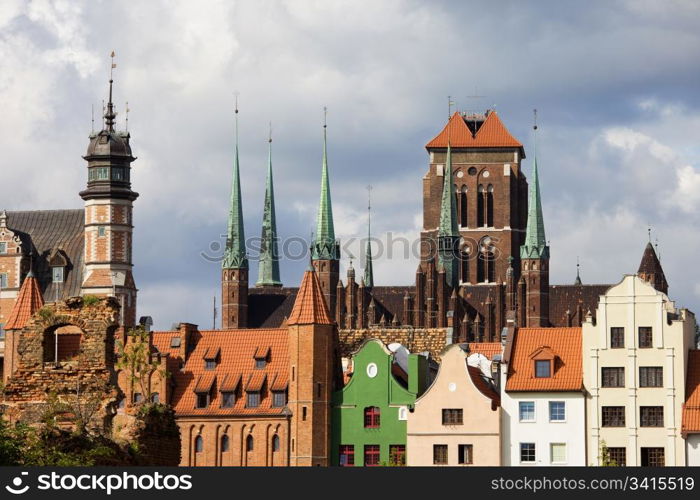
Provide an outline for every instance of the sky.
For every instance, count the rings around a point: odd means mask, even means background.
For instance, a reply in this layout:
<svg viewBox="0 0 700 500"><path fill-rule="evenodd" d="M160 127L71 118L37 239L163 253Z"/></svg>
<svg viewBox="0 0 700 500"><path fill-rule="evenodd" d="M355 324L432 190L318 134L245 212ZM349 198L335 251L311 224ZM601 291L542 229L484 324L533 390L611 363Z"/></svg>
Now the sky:
<svg viewBox="0 0 700 500"><path fill-rule="evenodd" d="M0 208L11 210L79 208L87 176L85 154L93 107L99 129L102 100L106 98L110 51L116 51L114 92L120 130L125 128L126 101L134 155L132 186L140 195L134 206L134 274L139 291L138 314L153 316L156 328L166 329L183 320L211 328L213 297L220 294L220 251L226 227L234 146L234 98L238 94L240 157L246 235L259 236L270 124L279 237L308 239L314 226L320 186L323 108L328 107L328 152L336 233L343 242L354 241L340 263L343 278L352 253L357 270L361 239L367 231L367 186L372 184L372 233L379 239L417 240L421 226L422 178L429 165L424 145L445 126L449 95L460 110L496 109L509 131L525 145L524 170L529 174L532 157L532 109L538 109L538 162L547 235L551 248L551 283L572 283L579 257L583 283L615 283L637 269L651 227L670 287L669 295L680 306L700 311L700 216L700 3L691 0L569 1L264 1L128 1L3 0L0 5L0 142L3 194ZM375 285L411 285L418 259L384 252L374 263ZM281 261L282 282L297 287L307 262L303 258ZM251 261L251 282L256 278L256 261Z"/></svg>

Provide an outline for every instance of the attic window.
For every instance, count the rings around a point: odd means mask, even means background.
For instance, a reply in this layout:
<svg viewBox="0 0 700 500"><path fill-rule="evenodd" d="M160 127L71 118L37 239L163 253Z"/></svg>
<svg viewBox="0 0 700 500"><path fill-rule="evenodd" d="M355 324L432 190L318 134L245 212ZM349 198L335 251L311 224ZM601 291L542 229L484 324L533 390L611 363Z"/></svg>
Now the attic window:
<svg viewBox="0 0 700 500"><path fill-rule="evenodd" d="M258 369L264 369L266 366L266 360L263 358L256 358L255 361L255 368Z"/></svg>
<svg viewBox="0 0 700 500"><path fill-rule="evenodd" d="M267 359L270 353L270 346L261 347L263 346L257 348L254 354L255 364L255 369L264 369L267 363Z"/></svg>
<svg viewBox="0 0 700 500"><path fill-rule="evenodd" d="M535 378L547 378L551 377L551 360L535 360Z"/></svg>
<svg viewBox="0 0 700 500"><path fill-rule="evenodd" d="M177 337L173 337L171 338L170 347L173 348L179 348L181 345L181 339L178 335Z"/></svg>
<svg viewBox="0 0 700 500"><path fill-rule="evenodd" d="M60 266L54 266L56 267L52 267L52 281L55 283L62 283L64 280L64 267Z"/></svg>

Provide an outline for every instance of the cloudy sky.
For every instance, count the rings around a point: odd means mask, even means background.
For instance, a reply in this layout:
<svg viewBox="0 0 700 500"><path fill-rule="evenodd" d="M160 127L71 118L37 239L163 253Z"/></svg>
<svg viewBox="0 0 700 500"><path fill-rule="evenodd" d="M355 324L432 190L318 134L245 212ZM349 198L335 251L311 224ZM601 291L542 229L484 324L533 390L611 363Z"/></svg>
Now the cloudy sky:
<svg viewBox="0 0 700 500"><path fill-rule="evenodd" d="M424 144L445 125L448 95L453 95L459 109L496 108L509 129L532 152L532 108L538 108L540 131L538 150L547 234L551 242L552 283L571 283L579 255L584 283L611 283L636 270L651 223L670 285L670 295L682 306L700 310L700 216L700 3L691 0L570 2L475 1L467 2L367 1L95 1L3 0L0 4L0 144L3 186L1 207L10 210L80 207L87 172L81 156L87 147L92 105L98 117L106 94L110 51L116 50L115 92L120 128L124 127L125 100L130 104L129 124L136 161L132 173L133 188L141 194L135 205L135 274L140 293L138 313L152 315L159 329L184 320L211 327L212 298L219 293L220 265L201 255L217 255L226 222L234 139L233 104L236 91L240 100L240 149L246 229L249 235L259 235L269 122L273 129L273 160L280 237L307 237L313 228L319 188L323 106L328 106L329 159L337 233L345 240L366 232L366 185L373 184L374 234L415 239L420 228L421 178L428 166ZM377 284L409 284L413 279L416 260L382 257L374 267ZM282 279L290 287L299 284L304 262L282 262ZM524 166L529 173L531 153Z"/></svg>

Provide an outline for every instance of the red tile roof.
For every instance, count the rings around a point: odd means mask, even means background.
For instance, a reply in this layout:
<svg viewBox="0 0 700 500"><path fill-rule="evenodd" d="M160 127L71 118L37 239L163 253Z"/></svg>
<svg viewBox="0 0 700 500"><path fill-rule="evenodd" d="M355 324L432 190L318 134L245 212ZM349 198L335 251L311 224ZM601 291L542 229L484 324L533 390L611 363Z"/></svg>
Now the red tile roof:
<svg viewBox="0 0 700 500"><path fill-rule="evenodd" d="M306 270L291 313L287 322L288 325L312 324L333 324L321 287L319 280L315 272L311 270Z"/></svg>
<svg viewBox="0 0 700 500"><path fill-rule="evenodd" d="M489 360L492 360L494 355L500 355L502 352L502 344L499 342L474 342L468 344L469 354L478 353L485 355Z"/></svg>
<svg viewBox="0 0 700 500"><path fill-rule="evenodd" d="M169 355L169 366L174 382L172 405L179 416L234 415L280 415L284 408L272 407L272 398L268 391L287 386L289 373L288 334L287 329L247 329L245 330L206 330L198 332L199 338L194 348L190 353L181 371L180 367L179 349L169 347L172 337L180 335L178 331L153 333L153 344L161 352ZM210 403L207 408L195 409L196 401L195 388L205 387L214 376ZM245 408L246 398L245 389L260 385L263 389L260 406L256 408ZM234 406L230 408L221 408L221 390L228 391L239 388ZM255 354L261 346L269 349L266 367L259 369L255 368ZM205 370L204 353L220 350L215 370ZM271 387L265 388L265 379Z"/></svg>
<svg viewBox="0 0 700 500"><path fill-rule="evenodd" d="M461 148L506 147L523 148L522 144L511 135L502 122L495 111L490 111L474 136L461 113L455 112L441 132L427 144L425 148L447 148L448 138L452 148Z"/></svg>
<svg viewBox="0 0 700 500"><path fill-rule="evenodd" d="M683 406L682 425L682 434L693 433L700 432L700 351L696 350L690 350L688 358L688 365L686 379L686 400Z"/></svg>
<svg viewBox="0 0 700 500"><path fill-rule="evenodd" d="M582 364L582 328L520 328L516 331L510 360L506 385L506 391L579 391L583 387ZM548 353L554 357L554 368L551 378L535 377L534 369L535 359L545 358Z"/></svg>
<svg viewBox="0 0 700 500"><path fill-rule="evenodd" d="M26 277L20 289L17 299L5 325L5 330L12 330L24 328L30 317L45 304L37 282L37 280L31 272Z"/></svg>

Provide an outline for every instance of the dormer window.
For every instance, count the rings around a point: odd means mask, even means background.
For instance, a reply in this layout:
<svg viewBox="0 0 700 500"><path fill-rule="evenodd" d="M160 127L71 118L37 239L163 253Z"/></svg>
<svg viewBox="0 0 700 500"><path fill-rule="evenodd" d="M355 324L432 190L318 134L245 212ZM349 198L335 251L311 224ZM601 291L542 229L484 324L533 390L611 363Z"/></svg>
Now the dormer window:
<svg viewBox="0 0 700 500"><path fill-rule="evenodd" d="M205 367L204 365L205 370L213 370L216 368L219 357L220 352L220 348L216 347L217 348L207 348L203 356Z"/></svg>
<svg viewBox="0 0 700 500"><path fill-rule="evenodd" d="M255 367L257 369L263 369L266 367L268 358L270 353L270 347L258 347L254 353Z"/></svg>
<svg viewBox="0 0 700 500"><path fill-rule="evenodd" d="M54 266L56 267L52 267L52 281L55 283L62 283L64 280L64 267L58 266Z"/></svg>
<svg viewBox="0 0 700 500"><path fill-rule="evenodd" d="M547 378L551 377L551 360L535 360L535 377L540 378Z"/></svg>

